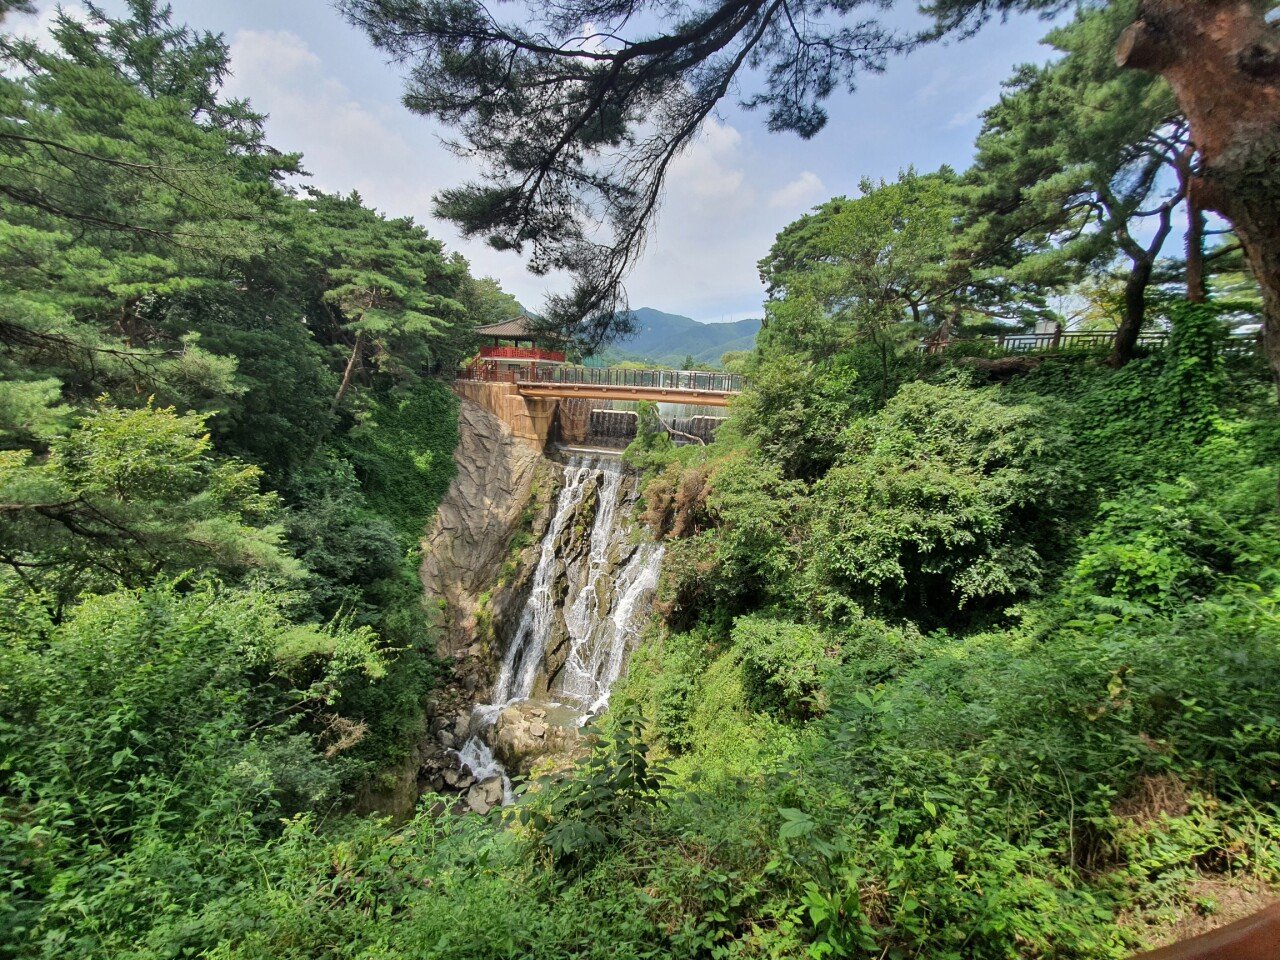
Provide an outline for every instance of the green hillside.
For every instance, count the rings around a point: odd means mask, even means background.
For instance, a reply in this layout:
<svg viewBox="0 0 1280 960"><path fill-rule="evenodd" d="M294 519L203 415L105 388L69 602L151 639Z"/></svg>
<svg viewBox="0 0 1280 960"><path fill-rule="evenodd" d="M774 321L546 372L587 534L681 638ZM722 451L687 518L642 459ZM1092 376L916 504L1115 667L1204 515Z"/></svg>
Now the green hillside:
<svg viewBox="0 0 1280 960"><path fill-rule="evenodd" d="M606 350L602 356L610 362L632 360L668 366L681 366L690 355L698 365L716 364L726 352L753 350L762 323L758 318L726 323L703 323L684 316L667 313L651 308L640 308L629 313L637 331L630 337L620 341Z"/></svg>

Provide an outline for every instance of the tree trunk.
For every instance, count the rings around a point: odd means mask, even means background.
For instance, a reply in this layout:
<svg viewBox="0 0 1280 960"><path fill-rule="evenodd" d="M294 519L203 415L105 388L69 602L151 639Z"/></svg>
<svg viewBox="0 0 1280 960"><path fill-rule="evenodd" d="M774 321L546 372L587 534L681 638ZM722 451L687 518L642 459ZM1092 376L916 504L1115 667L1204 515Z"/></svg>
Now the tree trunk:
<svg viewBox="0 0 1280 960"><path fill-rule="evenodd" d="M1178 157L1177 166L1180 190L1187 200L1187 228L1185 240L1186 254L1186 293L1188 301L1194 303L1206 303L1208 299L1205 250L1205 219L1199 196L1196 189L1194 169L1196 151L1194 145L1188 144Z"/></svg>
<svg viewBox="0 0 1280 960"><path fill-rule="evenodd" d="M1265 20L1263 5L1249 0L1141 0L1138 17L1121 38L1115 58L1121 66L1157 73L1169 82L1190 125L1191 137L1201 155L1201 175L1193 184L1202 209L1216 210L1230 221L1240 239L1264 299L1264 331L1267 358L1280 393L1280 34Z"/></svg>
<svg viewBox="0 0 1280 960"><path fill-rule="evenodd" d="M1204 234L1205 230L1205 217L1193 195L1188 206L1188 227L1186 237L1186 277L1187 299L1193 303L1205 303L1209 300L1205 267Z"/></svg>
<svg viewBox="0 0 1280 960"><path fill-rule="evenodd" d="M1112 352L1108 358L1108 364L1117 369L1124 366L1132 360L1146 316L1146 292L1151 280L1154 262L1149 258L1135 258L1124 291L1124 311L1121 323L1117 330Z"/></svg>
<svg viewBox="0 0 1280 960"><path fill-rule="evenodd" d="M329 412L331 417L336 414L350 386L354 373L358 366L362 357L363 345L363 331L358 331L356 335L351 354L347 364L338 390L331 404Z"/></svg>

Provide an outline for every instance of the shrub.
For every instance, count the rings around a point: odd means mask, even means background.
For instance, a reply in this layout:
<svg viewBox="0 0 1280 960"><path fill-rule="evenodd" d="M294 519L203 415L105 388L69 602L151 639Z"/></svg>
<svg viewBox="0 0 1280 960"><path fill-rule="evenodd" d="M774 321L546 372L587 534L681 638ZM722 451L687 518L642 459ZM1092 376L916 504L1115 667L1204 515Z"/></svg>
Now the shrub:
<svg viewBox="0 0 1280 960"><path fill-rule="evenodd" d="M823 632L813 627L763 616L740 617L734 624L732 638L734 652L742 664L744 683L750 705L754 708L792 719L803 719L821 713L824 708L823 686L833 668L839 661L839 650Z"/></svg>
<svg viewBox="0 0 1280 960"><path fill-rule="evenodd" d="M1080 556L1069 575L1069 590L1080 600L1122 611L1133 604L1168 609L1214 591L1224 578L1273 579L1280 568L1280 536L1275 509L1275 480L1272 468L1253 466L1245 449L1227 436L1206 445L1186 466L1186 474L1168 482L1144 485L1128 492L1124 498L1103 502L1097 524L1081 542Z"/></svg>
<svg viewBox="0 0 1280 960"><path fill-rule="evenodd" d="M1032 405L1009 406L1000 402L994 390L967 389L957 384L931 385L914 382L905 386L882 412L850 428L842 461L815 485L812 529L813 575L820 589L833 591L878 612L930 624L962 622L970 613L1027 595L1039 584L1058 539L1058 528L1074 488L1071 474L1060 462L1063 439L1046 410Z"/></svg>
<svg viewBox="0 0 1280 960"><path fill-rule="evenodd" d="M352 430L346 446L372 509L393 522L406 545L416 545L423 534L423 527L447 492L455 471L453 453L458 441L458 400L443 382L422 379L401 392L392 392L375 399L363 421Z"/></svg>
<svg viewBox="0 0 1280 960"><path fill-rule="evenodd" d="M264 592L229 591L209 584L181 590L165 585L85 599L59 623L40 618L30 604L18 603L22 615L4 622L0 657L0 913L7 939L0 953L112 955L138 943L163 916L194 910L215 894L228 892L253 869L253 849L274 831L280 815L326 807L337 799L338 771L307 734L305 719L335 724L341 689L356 675L380 676L385 668L367 630L345 631L291 625L282 615L280 601Z"/></svg>
<svg viewBox="0 0 1280 960"><path fill-rule="evenodd" d="M631 705L616 706L608 734L600 735L589 757L579 763L574 776L557 784L548 776L538 781L547 793L523 804L514 814L517 821L530 827L535 841L555 866L573 871L587 868L631 831L636 829L662 803L661 788L667 772L663 767L649 764L647 746L642 739L643 718Z"/></svg>

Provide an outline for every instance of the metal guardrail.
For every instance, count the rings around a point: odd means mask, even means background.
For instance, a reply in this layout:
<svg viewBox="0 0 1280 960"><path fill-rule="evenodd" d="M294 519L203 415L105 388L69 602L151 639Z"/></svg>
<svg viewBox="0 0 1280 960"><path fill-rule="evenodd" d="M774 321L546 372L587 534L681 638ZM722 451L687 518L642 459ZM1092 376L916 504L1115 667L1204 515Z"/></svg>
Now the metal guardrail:
<svg viewBox="0 0 1280 960"><path fill-rule="evenodd" d="M1056 333L1035 333L1005 334L997 336L948 339L943 341L927 340L920 344L920 351L933 355L941 354L951 347L968 343L992 343L998 351L1008 354L1024 354L1042 352L1098 351L1111 349L1116 339L1116 333L1109 331L1060 331ZM1260 353L1260 343L1256 338L1234 337L1228 339L1223 348L1228 355L1247 355ZM1163 348L1169 344L1170 333L1163 331L1140 334L1137 342L1140 347Z"/></svg>
<svg viewBox="0 0 1280 960"><path fill-rule="evenodd" d="M549 366L531 362L524 368L504 367L491 360L482 359L467 366L461 375L461 379L481 381L545 385L597 386L620 389L643 389L704 392L718 394L736 394L743 392L746 382L742 375L707 371L644 370L617 368L592 368L577 366Z"/></svg>
<svg viewBox="0 0 1280 960"><path fill-rule="evenodd" d="M647 370L620 368L592 368L577 366L561 367L537 367L519 374L518 382L526 383L581 385L627 388L697 391L725 394L740 393L744 389L745 381L742 375L708 371Z"/></svg>
<svg viewBox="0 0 1280 960"><path fill-rule="evenodd" d="M1057 350L1065 351L1111 349L1117 336L1114 332L1100 331L1060 331L1056 333L1036 333L1006 334L990 337L959 338L942 341L927 341L922 344L922 350L931 354L941 353L955 345L965 343L991 343L1003 352L1015 354ZM1139 345L1153 347L1164 347L1170 338L1168 332L1142 333L1137 341Z"/></svg>

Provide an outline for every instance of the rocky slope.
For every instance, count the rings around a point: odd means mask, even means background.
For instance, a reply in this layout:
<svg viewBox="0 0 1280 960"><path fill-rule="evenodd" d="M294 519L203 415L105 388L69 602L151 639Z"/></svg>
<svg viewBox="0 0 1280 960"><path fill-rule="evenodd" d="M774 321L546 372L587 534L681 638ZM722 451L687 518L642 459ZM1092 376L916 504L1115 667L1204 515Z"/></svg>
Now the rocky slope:
<svg viewBox="0 0 1280 960"><path fill-rule="evenodd" d="M459 409L459 442L455 451L456 475L424 537L420 575L437 633L437 655L454 666L451 681L431 693L427 702L427 723L420 742L398 769L388 772L380 788L367 791L356 804L359 811L375 810L398 817L410 815L423 789L459 796L461 806L483 812L502 800L501 787L478 782L458 765L453 752L465 738L470 706L489 689L495 657L502 656L494 644L523 606L531 564L526 557L546 528L548 499L554 496L559 467L543 459L537 451L514 436L498 418L464 398Z"/></svg>
<svg viewBox="0 0 1280 960"><path fill-rule="evenodd" d="M439 655L454 658L469 651L478 638L478 621L482 597L497 581L529 503L541 457L533 448L515 438L501 420L465 399L460 404L459 443L455 453L457 473L424 540L421 578L427 597L438 600Z"/></svg>

